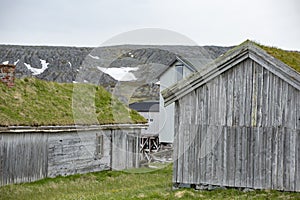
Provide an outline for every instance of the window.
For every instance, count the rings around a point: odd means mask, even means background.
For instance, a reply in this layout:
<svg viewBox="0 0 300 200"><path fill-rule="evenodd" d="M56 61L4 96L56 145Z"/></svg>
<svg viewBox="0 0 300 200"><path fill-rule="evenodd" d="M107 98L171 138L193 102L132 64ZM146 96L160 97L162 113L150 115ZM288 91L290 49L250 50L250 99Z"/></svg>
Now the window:
<svg viewBox="0 0 300 200"><path fill-rule="evenodd" d="M153 119L150 119L150 122L153 122Z"/></svg>
<svg viewBox="0 0 300 200"><path fill-rule="evenodd" d="M177 80L178 81L182 79L183 77L183 65L176 65L175 68L176 68Z"/></svg>
<svg viewBox="0 0 300 200"><path fill-rule="evenodd" d="M96 135L96 147L95 154L97 158L101 158L103 155L103 135Z"/></svg>

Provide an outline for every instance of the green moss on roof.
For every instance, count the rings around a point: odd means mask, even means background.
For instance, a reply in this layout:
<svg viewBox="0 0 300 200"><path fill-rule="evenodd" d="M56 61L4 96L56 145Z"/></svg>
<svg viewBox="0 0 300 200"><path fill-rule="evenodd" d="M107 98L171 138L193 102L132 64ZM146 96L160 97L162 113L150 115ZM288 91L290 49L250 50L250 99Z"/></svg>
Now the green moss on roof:
<svg viewBox="0 0 300 200"><path fill-rule="evenodd" d="M33 126L50 125L71 125L75 124L86 125L95 124L138 123L146 123L146 120L135 111L130 109L116 99L102 87L86 84L75 84L48 82L33 78L27 79L15 79L15 87L9 88L0 82L0 126L19 125ZM77 91L74 96L73 91ZM76 120L74 121L74 115Z"/></svg>
<svg viewBox="0 0 300 200"><path fill-rule="evenodd" d="M281 61L295 70L300 73L300 52L296 51L292 51L284 50L279 48L262 45L254 42L254 43L265 51L272 56L277 59Z"/></svg>

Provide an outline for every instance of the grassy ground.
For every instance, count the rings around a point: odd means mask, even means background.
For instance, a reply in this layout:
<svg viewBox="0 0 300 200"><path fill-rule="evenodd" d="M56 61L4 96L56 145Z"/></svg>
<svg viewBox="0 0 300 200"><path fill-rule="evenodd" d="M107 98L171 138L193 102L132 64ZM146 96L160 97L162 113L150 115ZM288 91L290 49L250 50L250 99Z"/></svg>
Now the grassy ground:
<svg viewBox="0 0 300 200"><path fill-rule="evenodd" d="M103 200L110 199L184 199L188 200L193 199L300 199L300 193L294 193L274 191L264 190L262 191L258 190L249 192L245 192L234 189L221 189L210 191L196 191L192 189L188 189L172 190L171 178L172 174L171 166L168 166L162 169L149 172L149 169L140 169L123 172L109 171L70 176L66 177L60 177L52 179L46 179L32 183L11 185L0 187L0 199L6 199L19 200L28 199L32 200L39 199L61 199L59 200L68 199L95 199Z"/></svg>
<svg viewBox="0 0 300 200"><path fill-rule="evenodd" d="M15 87L9 88L0 82L0 126L17 125L27 125L31 126L50 125L71 125L75 123L84 125L89 124L133 123L143 123L147 121L135 111L131 110L113 97L105 90L101 87L97 87L93 85L83 84L77 84L57 83L44 81L32 78L27 78L23 79L15 79Z"/></svg>

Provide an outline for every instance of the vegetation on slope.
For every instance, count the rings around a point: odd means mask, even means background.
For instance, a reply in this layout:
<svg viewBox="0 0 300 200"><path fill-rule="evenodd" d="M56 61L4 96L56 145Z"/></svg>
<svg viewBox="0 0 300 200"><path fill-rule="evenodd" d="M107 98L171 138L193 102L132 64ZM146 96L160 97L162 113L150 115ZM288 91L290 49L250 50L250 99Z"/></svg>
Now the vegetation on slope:
<svg viewBox="0 0 300 200"><path fill-rule="evenodd" d="M181 199L189 200L196 199L300 199L300 193L272 191L268 190L258 190L245 192L235 189L218 189L210 191L198 191L191 189L186 189L172 190L172 185L171 181L172 177L172 166L168 166L162 169L150 172L146 172L150 169L136 169L137 171L131 170L130 172L106 171L65 177L49 178L32 183L18 184L0 187L0 199L10 200L8 199L17 200L31 199L29 200L60 199L68 200L75 199L89 200L104 199L111 199L115 200L122 199Z"/></svg>
<svg viewBox="0 0 300 200"><path fill-rule="evenodd" d="M9 88L0 82L0 126L19 125L35 126L48 125L69 125L78 124L82 125L99 124L133 123L146 123L145 119L136 112L130 109L114 98L106 90L101 87L87 84L78 84L62 83L48 82L33 78L27 78L23 79L15 79L15 87Z"/></svg>
<svg viewBox="0 0 300 200"><path fill-rule="evenodd" d="M293 68L300 73L300 52L296 51L289 51L274 47L265 46L260 44L256 44L260 47L267 52L267 53L281 61L287 65Z"/></svg>

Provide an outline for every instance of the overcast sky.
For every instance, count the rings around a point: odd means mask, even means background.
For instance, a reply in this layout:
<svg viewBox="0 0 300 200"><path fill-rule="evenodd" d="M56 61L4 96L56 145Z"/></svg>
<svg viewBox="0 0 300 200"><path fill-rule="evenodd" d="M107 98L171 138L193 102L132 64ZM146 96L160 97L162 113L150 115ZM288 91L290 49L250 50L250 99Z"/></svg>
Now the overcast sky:
<svg viewBox="0 0 300 200"><path fill-rule="evenodd" d="M300 50L300 0L178 0L0 0L0 44L52 45L77 46L87 46L96 47L115 36L133 30L148 28L165 29L185 36L199 45L216 45L229 46L238 44L247 39L251 39L261 43L288 49ZM144 42L140 40L135 41L133 36L131 43L148 43L146 34ZM158 40L163 44L163 40Z"/></svg>

